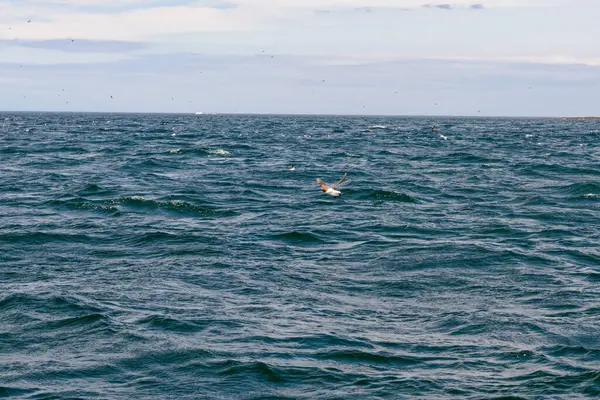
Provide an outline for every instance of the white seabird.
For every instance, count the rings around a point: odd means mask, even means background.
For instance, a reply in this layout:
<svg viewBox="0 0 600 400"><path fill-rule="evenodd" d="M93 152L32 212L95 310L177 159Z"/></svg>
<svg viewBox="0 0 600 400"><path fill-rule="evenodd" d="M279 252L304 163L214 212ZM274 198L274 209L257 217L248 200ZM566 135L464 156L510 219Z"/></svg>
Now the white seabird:
<svg viewBox="0 0 600 400"><path fill-rule="evenodd" d="M347 176L347 171L339 182L334 185L330 186L328 185L323 181L319 178L317 178L317 183L321 186L321 190L327 194L333 197L338 197L343 194L343 193L336 189L345 181L345 180Z"/></svg>

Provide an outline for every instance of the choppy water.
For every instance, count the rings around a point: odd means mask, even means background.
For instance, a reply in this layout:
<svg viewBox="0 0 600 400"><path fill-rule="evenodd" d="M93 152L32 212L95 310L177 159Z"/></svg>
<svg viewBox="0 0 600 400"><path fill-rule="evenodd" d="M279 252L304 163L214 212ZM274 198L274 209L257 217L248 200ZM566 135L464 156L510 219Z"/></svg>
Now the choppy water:
<svg viewBox="0 0 600 400"><path fill-rule="evenodd" d="M107 398L114 399L233 399L496 398L527 399L598 398L600 387L600 122L535 119L132 115L0 114L0 396L39 399ZM347 169L350 177L339 200L320 193L315 178L335 183ZM434 123L445 139L430 131Z"/></svg>

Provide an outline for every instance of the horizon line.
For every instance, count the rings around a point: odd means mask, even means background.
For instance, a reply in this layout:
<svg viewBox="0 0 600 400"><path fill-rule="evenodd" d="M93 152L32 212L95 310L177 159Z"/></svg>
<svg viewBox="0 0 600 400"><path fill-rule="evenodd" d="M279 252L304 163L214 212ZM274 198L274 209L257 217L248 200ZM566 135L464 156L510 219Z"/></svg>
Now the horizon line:
<svg viewBox="0 0 600 400"><path fill-rule="evenodd" d="M0 114L17 113L21 114L28 113L57 114L117 114L130 115L134 114L159 115L187 115L200 117L205 116L311 116L315 117L322 116L355 117L400 117L423 118L512 118L535 119L586 119L593 120L600 119L600 116L539 116L492 115L467 115L451 114L447 115L441 114L359 114L319 113L275 113L243 112L170 112L148 111L73 111L61 110L57 111L49 110L0 110Z"/></svg>

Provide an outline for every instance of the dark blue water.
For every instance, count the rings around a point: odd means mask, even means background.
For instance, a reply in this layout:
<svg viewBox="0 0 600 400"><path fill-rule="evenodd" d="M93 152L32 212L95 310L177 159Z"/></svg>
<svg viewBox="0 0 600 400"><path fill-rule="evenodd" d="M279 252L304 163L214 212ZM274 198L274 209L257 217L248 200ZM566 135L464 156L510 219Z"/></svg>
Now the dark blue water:
<svg viewBox="0 0 600 400"><path fill-rule="evenodd" d="M531 399L598 398L600 389L600 121L443 118L43 114L0 114L0 396L33 399L389 399ZM350 176L337 200L321 193L314 179L336 182L347 170Z"/></svg>

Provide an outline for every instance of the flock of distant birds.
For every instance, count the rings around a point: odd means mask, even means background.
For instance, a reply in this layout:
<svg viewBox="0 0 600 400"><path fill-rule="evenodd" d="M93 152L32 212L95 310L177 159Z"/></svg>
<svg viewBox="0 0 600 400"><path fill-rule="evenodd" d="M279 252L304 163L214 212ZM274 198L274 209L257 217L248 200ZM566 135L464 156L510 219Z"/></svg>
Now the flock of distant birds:
<svg viewBox="0 0 600 400"><path fill-rule="evenodd" d="M69 39L65 39L73 43L75 42L75 39L71 38ZM269 58L273 59L276 57L272 54ZM322 79L321 81L322 83L326 83L326 79ZM440 135L441 138L446 139L447 139L444 135ZM26 21L28 22L26 23L30 23L33 21L30 19ZM114 98L111 94L110 96L110 100L114 99ZM261 50L261 53L265 54L265 50ZM366 108L367 106L362 104L362 108ZM438 106L438 103L434 103L434 106ZM310 94L314 94L313 90L312 92L311 90ZM172 96L171 100L175 100L174 96L173 98ZM7 29L12 30L11 26ZM194 55L197 53L191 53L190 54ZM397 90L394 94L398 94ZM66 104L69 104L68 100L67 102L66 100ZM480 109L476 112L480 113ZM21 68L24 65L20 65ZM61 90L64 92L64 89ZM531 87L528 88L531 89ZM57 95L60 96L60 94ZM23 97L26 98L26 96ZM189 102L192 103L192 101Z"/></svg>

